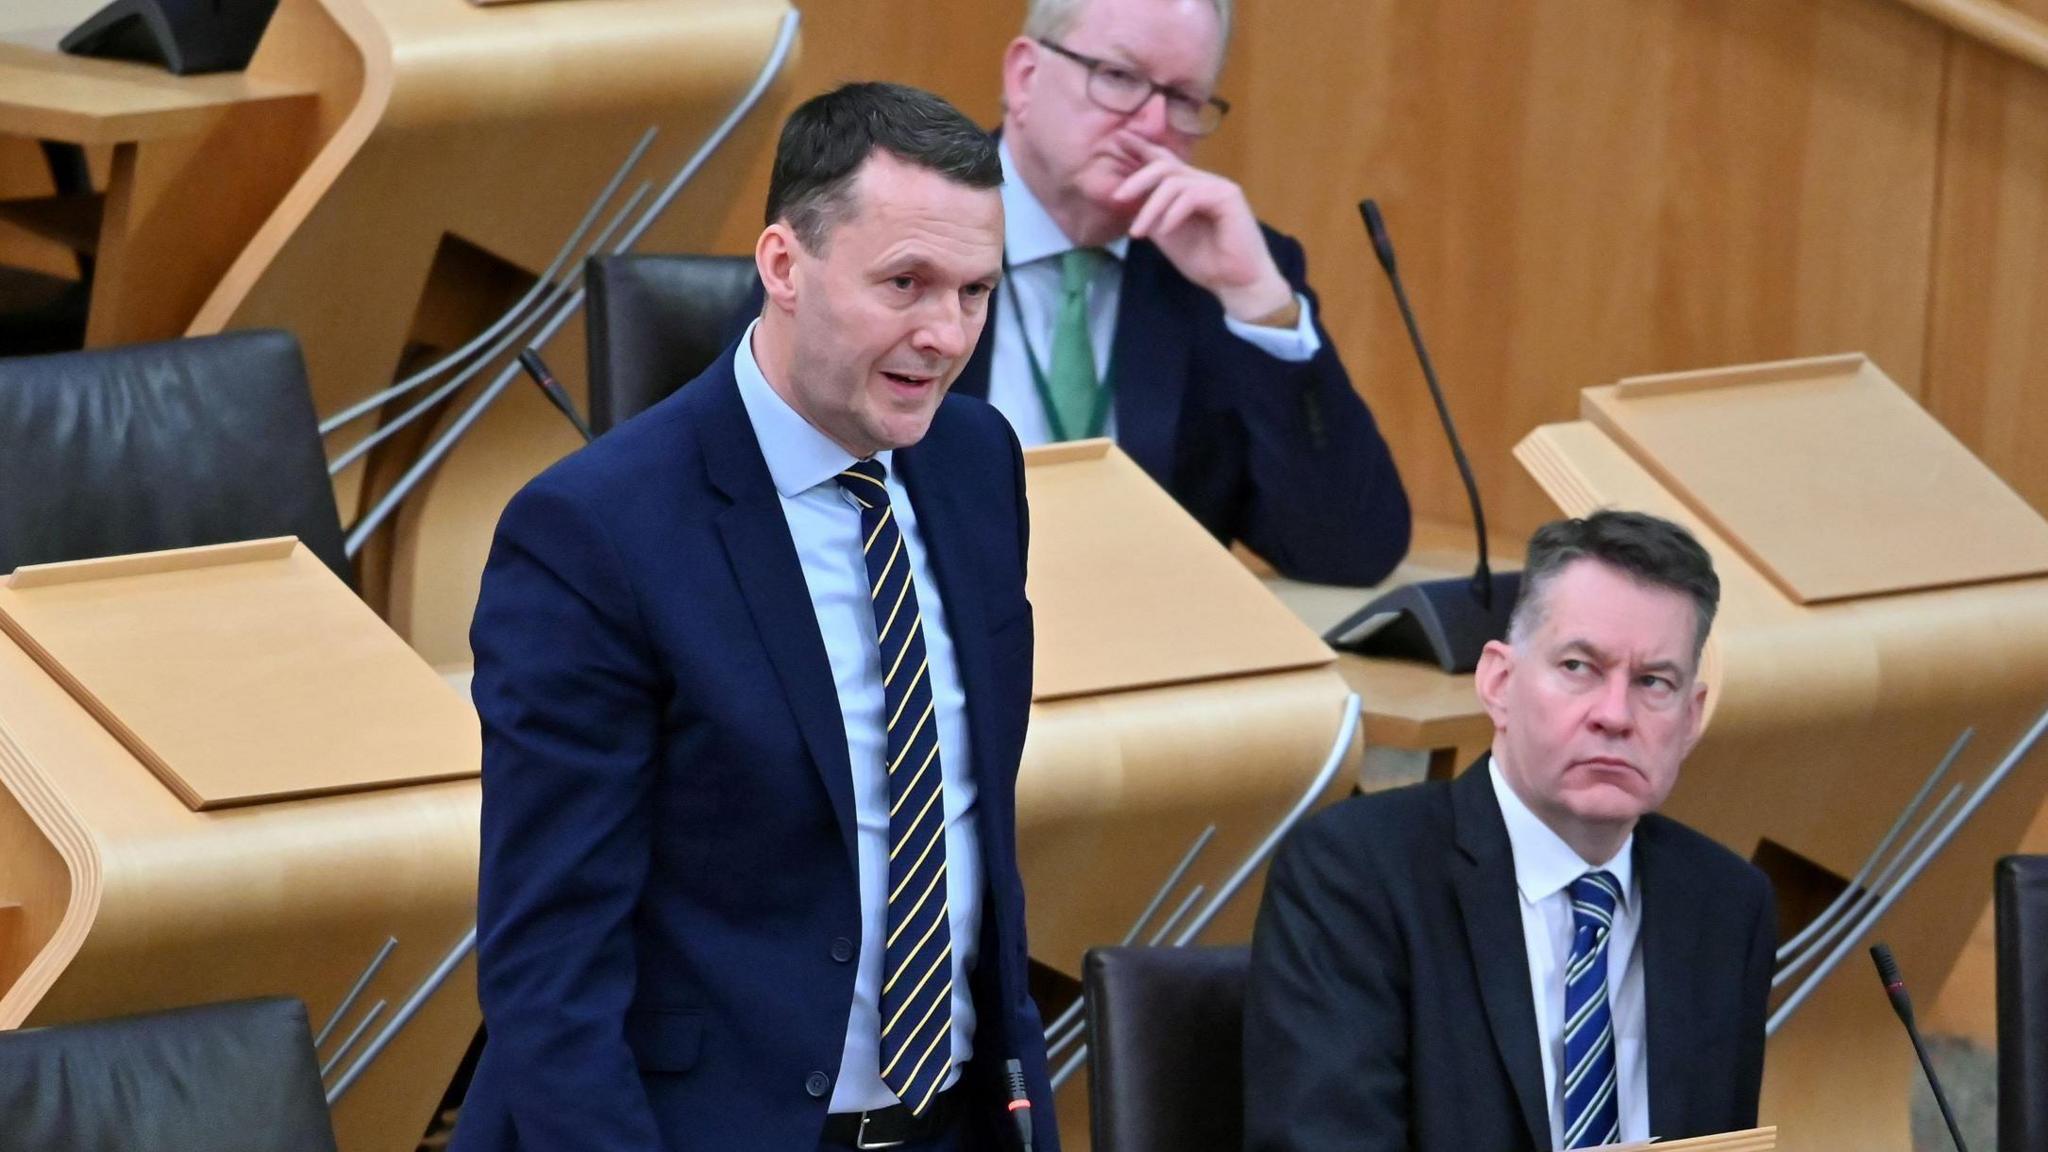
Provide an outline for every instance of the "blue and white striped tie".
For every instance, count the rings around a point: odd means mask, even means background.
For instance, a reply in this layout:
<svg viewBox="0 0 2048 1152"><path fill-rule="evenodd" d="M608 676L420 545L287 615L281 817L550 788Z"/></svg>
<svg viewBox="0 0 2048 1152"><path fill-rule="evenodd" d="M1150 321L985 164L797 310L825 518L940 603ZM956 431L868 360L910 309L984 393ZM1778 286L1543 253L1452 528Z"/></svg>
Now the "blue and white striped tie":
<svg viewBox="0 0 2048 1152"><path fill-rule="evenodd" d="M1565 1130L1564 1149L1580 1149L1615 1143L1620 1139L1615 1054L1608 993L1607 941L1620 895L1618 882L1606 871L1591 871L1570 884L1574 926L1573 942L1566 972L1564 1050L1565 1075L1561 1085Z"/></svg>

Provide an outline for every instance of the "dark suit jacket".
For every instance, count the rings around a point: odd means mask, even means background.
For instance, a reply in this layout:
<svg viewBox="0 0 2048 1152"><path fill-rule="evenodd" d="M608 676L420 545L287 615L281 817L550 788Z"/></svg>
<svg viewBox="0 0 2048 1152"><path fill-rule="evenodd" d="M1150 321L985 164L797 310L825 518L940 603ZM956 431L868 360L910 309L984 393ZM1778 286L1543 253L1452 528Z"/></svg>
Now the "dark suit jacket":
<svg viewBox="0 0 2048 1152"><path fill-rule="evenodd" d="M1223 541L1241 540L1291 578L1330 583L1370 585L1383 579L1407 552L1411 510L1402 483L1371 414L1353 387L1315 308L1322 348L1305 364L1282 363L1228 331L1218 299L1190 281L1148 240L1132 240L1125 260L1110 368L1118 445L1210 532ZM1312 302L1303 250L1295 240L1265 228L1266 241L1284 277ZM995 326L991 322L953 391L980 397L987 396Z"/></svg>
<svg viewBox="0 0 2048 1152"><path fill-rule="evenodd" d="M1552 1146L1528 966L1508 835L1484 760L1457 779L1351 799L1314 816L1291 835L1275 859L1256 926L1244 1027L1248 1152L1447 1152L1549 1150ZM1643 950L1651 1135L1676 1138L1754 1127L1762 1076L1765 1012L1775 938L1775 906L1763 875L1724 848L1671 820L1650 814L1637 825L1633 851L1644 906L1638 945Z"/></svg>
<svg viewBox="0 0 2048 1152"><path fill-rule="evenodd" d="M731 350L702 377L535 479L505 509L490 555L471 636L485 742L478 980L490 1036L462 1114L456 1150L815 1150L851 1007L860 930L851 770L833 677L793 542L735 382ZM1023 588L1027 537L1019 449L1002 416L973 399L947 398L923 441L893 457L918 515L950 626L966 694L986 883L979 956L971 981L978 1019L965 1080L974 1148L1011 1148L1001 1063L1021 1058L1040 1117L1051 1117L1041 1022L1027 992L1024 896L1015 863L1014 789L1029 705L1034 628Z"/></svg>

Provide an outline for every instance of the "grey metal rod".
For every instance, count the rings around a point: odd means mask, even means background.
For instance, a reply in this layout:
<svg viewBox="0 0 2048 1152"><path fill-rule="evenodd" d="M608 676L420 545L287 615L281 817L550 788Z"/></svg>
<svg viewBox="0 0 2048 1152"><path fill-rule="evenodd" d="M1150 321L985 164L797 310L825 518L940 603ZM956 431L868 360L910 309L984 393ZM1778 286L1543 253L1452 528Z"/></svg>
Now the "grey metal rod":
<svg viewBox="0 0 2048 1152"><path fill-rule="evenodd" d="M578 278L573 271L559 283L551 283L547 299L540 307L522 319L493 347L404 412L377 428L336 456L329 464L330 475L337 475L375 447L432 410L519 341L527 329L570 290ZM585 258L598 252L651 190L651 184L643 182L617 211L590 246Z"/></svg>
<svg viewBox="0 0 2048 1152"><path fill-rule="evenodd" d="M353 558L382 524L438 464L521 370L516 362L507 365L459 418L349 531L344 552ZM714 151L755 106L786 59L800 21L794 9L785 14L769 56L751 88L671 182L658 199L613 250L619 252L628 251ZM582 305L586 290L578 287L528 346L541 350Z"/></svg>
<svg viewBox="0 0 2048 1152"><path fill-rule="evenodd" d="M1047 1045L1047 1057L1049 1061L1056 1059L1061 1052L1081 1038L1085 1031L1085 1020L1078 1019L1057 1036L1048 1036ZM1077 999L1076 1003L1084 1002Z"/></svg>
<svg viewBox="0 0 2048 1152"><path fill-rule="evenodd" d="M1940 827L1940 823L1960 797L1962 785L1955 785L1928 814L1867 888L1851 902L1848 912L1831 925L1810 945L1777 968L1772 977L1771 987L1775 990L1811 961L1824 954L1844 929L1853 924L1874 903L1928 835Z"/></svg>
<svg viewBox="0 0 2048 1152"><path fill-rule="evenodd" d="M1869 854L1856 874L1821 914L1777 949L1775 958L1781 962L1824 928L1850 902L1895 840L1924 803L1938 782L1945 776L1974 735L1974 727L1963 731Z"/></svg>
<svg viewBox="0 0 2048 1152"><path fill-rule="evenodd" d="M800 22L800 13L793 8L783 16L769 54L751 86L703 145L677 174L649 209L639 224L621 240L619 251L630 250L665 211L702 165L723 143L759 102L774 79L780 72L794 45Z"/></svg>
<svg viewBox="0 0 2048 1152"><path fill-rule="evenodd" d="M369 413L391 400L408 393L487 343L522 314L552 281L595 221L604 205L610 201L627 176L639 163L659 131L658 126L650 126L589 207L582 218L560 247L555 257L530 288L490 326L463 346L411 376L324 419L319 425L319 432L324 437Z"/></svg>
<svg viewBox="0 0 2048 1152"><path fill-rule="evenodd" d="M357 1025L320 1067L319 1074L323 1080L354 1046L363 1034L388 1005L386 1000L377 1000Z"/></svg>
<svg viewBox="0 0 2048 1152"><path fill-rule="evenodd" d="M1148 942L1148 946L1157 946L1169 935L1206 891L1205 886L1197 884L1188 893Z"/></svg>
<svg viewBox="0 0 2048 1152"><path fill-rule="evenodd" d="M1195 861L1217 832L1216 824L1208 824L1153 896L1138 918L1133 923L1122 939L1122 945L1128 946L1135 940L1163 904L1174 888L1179 884Z"/></svg>
<svg viewBox="0 0 2048 1152"><path fill-rule="evenodd" d="M1345 699L1340 729L1326 761L1308 788L1290 811L1230 878L1218 888L1214 897L1196 918L1174 941L1175 947L1184 947L1196 940L1220 912L1274 852L1286 835L1303 817L1327 788L1338 771L1356 736L1361 718L1361 698L1353 692Z"/></svg>
<svg viewBox="0 0 2048 1152"><path fill-rule="evenodd" d="M1216 826L1212 823L1199 835L1122 938L1121 944L1125 946L1132 944L1175 888L1216 833ZM1049 1044L1080 1016L1084 1007L1083 999L1077 999L1045 1029Z"/></svg>
<svg viewBox="0 0 2048 1152"><path fill-rule="evenodd" d="M2048 711L2044 711L1951 819L1934 842L1927 847L1881 901L1856 923L1854 930L1844 937L1822 965L1771 1015L1766 1026L1767 1036L1779 1029L1853 948L1865 938L1889 909L1911 886L2010 773L2033 749L2048 728Z"/></svg>
<svg viewBox="0 0 2048 1152"><path fill-rule="evenodd" d="M332 1031L345 1016L385 962L398 943L395 937L387 937L386 941L359 976L356 982L335 1009L333 1013L315 1036L314 1043L316 1050L324 1044Z"/></svg>
<svg viewBox="0 0 2048 1152"><path fill-rule="evenodd" d="M1074 1056L1051 1077L1050 1083L1052 1090L1056 1093L1063 1085L1088 1059L1088 1049L1084 1046L1077 1051Z"/></svg>
<svg viewBox="0 0 2048 1152"><path fill-rule="evenodd" d="M352 1064L327 1093L327 1101L331 1108L344 1095L440 987L475 946L478 931L473 924L459 943L451 950L398 1010L365 1050L362 1056Z"/></svg>

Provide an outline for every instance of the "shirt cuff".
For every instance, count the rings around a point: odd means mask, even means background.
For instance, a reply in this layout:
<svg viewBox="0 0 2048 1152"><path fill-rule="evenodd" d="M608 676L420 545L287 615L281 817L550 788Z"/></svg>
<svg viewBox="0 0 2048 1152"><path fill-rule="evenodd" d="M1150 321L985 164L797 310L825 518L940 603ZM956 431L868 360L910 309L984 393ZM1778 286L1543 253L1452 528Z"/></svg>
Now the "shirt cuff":
<svg viewBox="0 0 2048 1152"><path fill-rule="evenodd" d="M1295 298L1299 308L1299 317L1296 325L1289 330L1246 323L1226 315L1225 322L1229 331L1275 359L1298 363L1312 359L1321 348L1320 339L1315 327L1311 304L1303 293L1297 293Z"/></svg>

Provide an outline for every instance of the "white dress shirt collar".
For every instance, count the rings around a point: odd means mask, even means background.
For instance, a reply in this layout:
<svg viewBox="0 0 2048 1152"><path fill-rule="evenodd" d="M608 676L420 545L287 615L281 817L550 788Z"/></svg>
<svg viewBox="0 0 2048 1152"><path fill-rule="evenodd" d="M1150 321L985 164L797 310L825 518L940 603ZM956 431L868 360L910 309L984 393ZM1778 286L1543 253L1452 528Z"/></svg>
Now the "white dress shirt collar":
<svg viewBox="0 0 2048 1152"><path fill-rule="evenodd" d="M1510 840L1518 889L1524 899L1534 904L1566 888L1574 881L1591 869L1605 870L1615 879L1625 902L1632 890L1632 832L1611 860L1604 863L1588 863L1520 799L1505 777L1499 759L1490 757L1489 772Z"/></svg>
<svg viewBox="0 0 2048 1152"><path fill-rule="evenodd" d="M783 498L790 498L831 480L857 459L796 412L767 381L752 351L752 341L759 319L750 323L735 352L734 369L741 397L777 491ZM887 468L892 465L893 451L885 450L874 456Z"/></svg>
<svg viewBox="0 0 2048 1152"><path fill-rule="evenodd" d="M1008 263L1014 268L1060 255L1078 246L1064 232L1029 188L1018 171L1007 141L1001 141L999 148L1004 180L1001 191L1005 216L1005 252ZM1125 259L1130 243L1129 236L1121 236L1102 246L1119 260Z"/></svg>

